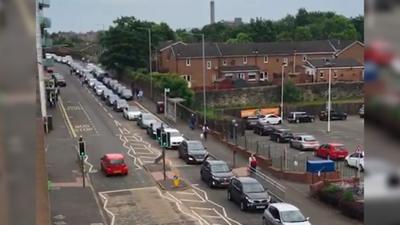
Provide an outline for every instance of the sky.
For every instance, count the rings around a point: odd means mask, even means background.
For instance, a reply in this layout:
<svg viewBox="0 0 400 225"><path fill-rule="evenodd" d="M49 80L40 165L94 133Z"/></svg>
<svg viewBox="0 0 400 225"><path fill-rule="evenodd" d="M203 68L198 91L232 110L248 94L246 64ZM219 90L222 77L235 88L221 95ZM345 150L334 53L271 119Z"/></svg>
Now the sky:
<svg viewBox="0 0 400 225"><path fill-rule="evenodd" d="M100 30L108 28L116 18L123 16L133 16L138 19L156 22L166 22L172 29L183 28L200 28L210 22L210 0L50 0L50 7L43 13L53 21L49 32L68 31L83 32ZM308 11L333 11L344 16L351 17L363 15L364 9L364 0L215 0L215 13L216 21L225 20L232 20L236 17L241 17L246 23L252 18L260 17L266 19L277 20L284 17L288 14L295 14L299 8L304 8Z"/></svg>

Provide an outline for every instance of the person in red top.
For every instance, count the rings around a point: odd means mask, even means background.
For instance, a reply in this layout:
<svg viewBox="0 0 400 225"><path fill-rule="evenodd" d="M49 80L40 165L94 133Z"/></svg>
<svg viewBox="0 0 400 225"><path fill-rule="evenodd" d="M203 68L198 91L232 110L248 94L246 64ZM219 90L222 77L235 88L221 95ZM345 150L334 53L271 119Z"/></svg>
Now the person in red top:
<svg viewBox="0 0 400 225"><path fill-rule="evenodd" d="M250 172L255 172L257 167L257 160L254 153L249 157L249 168Z"/></svg>

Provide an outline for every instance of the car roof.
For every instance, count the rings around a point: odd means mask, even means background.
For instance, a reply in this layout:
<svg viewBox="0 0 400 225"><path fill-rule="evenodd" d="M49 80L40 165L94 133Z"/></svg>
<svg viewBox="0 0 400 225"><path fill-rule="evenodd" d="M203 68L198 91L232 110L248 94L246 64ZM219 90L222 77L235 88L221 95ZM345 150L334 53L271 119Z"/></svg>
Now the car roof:
<svg viewBox="0 0 400 225"><path fill-rule="evenodd" d="M106 157L110 159L123 159L124 157L124 155L119 153L109 153L105 154Z"/></svg>
<svg viewBox="0 0 400 225"><path fill-rule="evenodd" d="M222 160L207 160L207 163L208 161L211 165L222 164L226 164L228 163Z"/></svg>
<svg viewBox="0 0 400 225"><path fill-rule="evenodd" d="M169 132L178 132L180 131L174 128L165 128L164 131Z"/></svg>
<svg viewBox="0 0 400 225"><path fill-rule="evenodd" d="M257 180L251 177L237 177L236 179L240 181L242 183L259 183Z"/></svg>
<svg viewBox="0 0 400 225"><path fill-rule="evenodd" d="M328 143L329 145L336 146L345 146L343 144L339 143Z"/></svg>
<svg viewBox="0 0 400 225"><path fill-rule="evenodd" d="M189 144L198 143L202 144L202 142L198 140L187 140L185 141Z"/></svg>
<svg viewBox="0 0 400 225"><path fill-rule="evenodd" d="M271 203L273 204L269 204L274 207L280 211L292 211L297 210L295 211L300 210L297 207L291 204L287 203Z"/></svg>

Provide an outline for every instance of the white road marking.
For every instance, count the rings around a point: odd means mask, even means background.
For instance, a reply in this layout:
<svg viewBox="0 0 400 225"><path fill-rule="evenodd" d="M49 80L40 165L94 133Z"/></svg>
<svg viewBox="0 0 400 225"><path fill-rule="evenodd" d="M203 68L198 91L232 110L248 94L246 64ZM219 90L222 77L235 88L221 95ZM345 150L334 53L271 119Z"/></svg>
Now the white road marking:
<svg viewBox="0 0 400 225"><path fill-rule="evenodd" d="M112 114L109 112L108 111L108 116L113 119L114 118Z"/></svg>
<svg viewBox="0 0 400 225"><path fill-rule="evenodd" d="M65 117L64 117L66 120L69 128L74 138L78 137L77 136L76 133L74 129L67 113L63 104L63 101L61 97L59 97L59 101L58 102L62 112L63 113Z"/></svg>

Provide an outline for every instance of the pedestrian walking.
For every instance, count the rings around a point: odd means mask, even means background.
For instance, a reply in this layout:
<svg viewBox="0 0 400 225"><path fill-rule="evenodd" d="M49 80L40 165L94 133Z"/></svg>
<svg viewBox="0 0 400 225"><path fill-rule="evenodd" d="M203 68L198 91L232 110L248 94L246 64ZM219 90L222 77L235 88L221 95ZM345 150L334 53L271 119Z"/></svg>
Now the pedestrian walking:
<svg viewBox="0 0 400 225"><path fill-rule="evenodd" d="M192 130L196 129L195 128L196 122L196 118L194 114L191 114L191 117L189 122L189 126L191 129Z"/></svg>
<svg viewBox="0 0 400 225"><path fill-rule="evenodd" d="M138 100L141 101L143 97L143 92L140 88L138 94Z"/></svg>
<svg viewBox="0 0 400 225"><path fill-rule="evenodd" d="M202 128L202 132L204 141L207 141L208 132L210 131L209 126L208 128L207 124L204 124Z"/></svg>
<svg viewBox="0 0 400 225"><path fill-rule="evenodd" d="M55 89L55 99L58 103L59 98L60 90L58 87Z"/></svg>
<svg viewBox="0 0 400 225"><path fill-rule="evenodd" d="M256 172L257 166L257 160L254 153L249 157L249 171L252 172Z"/></svg>

